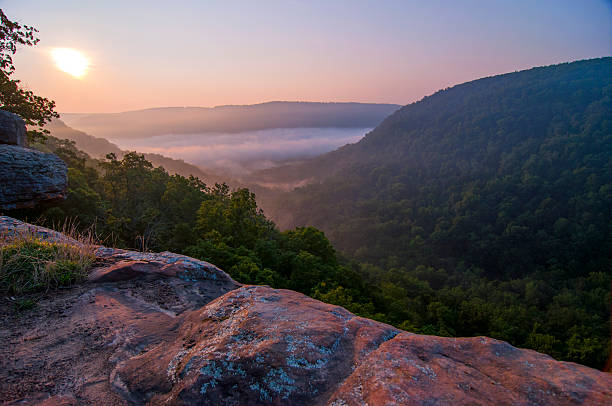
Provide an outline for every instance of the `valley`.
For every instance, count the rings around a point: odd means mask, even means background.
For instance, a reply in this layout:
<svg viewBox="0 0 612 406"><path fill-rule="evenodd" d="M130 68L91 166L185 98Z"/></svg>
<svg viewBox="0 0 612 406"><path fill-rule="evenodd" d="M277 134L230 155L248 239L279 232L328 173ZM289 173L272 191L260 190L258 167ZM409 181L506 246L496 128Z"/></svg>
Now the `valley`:
<svg viewBox="0 0 612 406"><path fill-rule="evenodd" d="M0 406L324 406L539 406L612 405L612 12L609 2L556 0L498 2L314 1L248 1L166 2L5 0L0 8L0 342Z"/></svg>

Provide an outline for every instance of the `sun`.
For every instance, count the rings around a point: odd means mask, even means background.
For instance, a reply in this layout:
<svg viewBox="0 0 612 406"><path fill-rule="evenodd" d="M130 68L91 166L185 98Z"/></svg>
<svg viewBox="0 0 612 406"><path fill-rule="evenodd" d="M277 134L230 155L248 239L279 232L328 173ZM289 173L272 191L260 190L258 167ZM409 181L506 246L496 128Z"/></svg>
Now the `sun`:
<svg viewBox="0 0 612 406"><path fill-rule="evenodd" d="M74 77L81 78L86 74L89 66L89 59L79 51L69 48L55 48L50 52L57 68L64 72L69 74Z"/></svg>

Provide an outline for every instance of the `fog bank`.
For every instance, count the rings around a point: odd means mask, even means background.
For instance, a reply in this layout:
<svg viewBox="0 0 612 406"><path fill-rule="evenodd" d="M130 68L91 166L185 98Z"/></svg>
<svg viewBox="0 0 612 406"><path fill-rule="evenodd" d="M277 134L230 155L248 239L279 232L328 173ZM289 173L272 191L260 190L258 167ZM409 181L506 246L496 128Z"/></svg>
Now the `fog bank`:
<svg viewBox="0 0 612 406"><path fill-rule="evenodd" d="M134 150L145 153L156 153L186 161L202 167L225 171L234 176L244 175L254 170L272 167L284 161L314 156L331 151L343 145L356 142L372 129L369 128L279 128L235 133L177 134L162 135L145 138L111 138L121 149Z"/></svg>

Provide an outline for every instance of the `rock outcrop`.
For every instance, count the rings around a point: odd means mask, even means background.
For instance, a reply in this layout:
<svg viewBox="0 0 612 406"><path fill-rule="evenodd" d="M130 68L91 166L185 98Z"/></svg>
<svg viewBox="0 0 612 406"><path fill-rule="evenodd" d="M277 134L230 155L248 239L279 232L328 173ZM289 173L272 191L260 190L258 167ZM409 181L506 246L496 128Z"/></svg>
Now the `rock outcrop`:
<svg viewBox="0 0 612 406"><path fill-rule="evenodd" d="M555 361L551 357L485 337L467 338L445 338L412 334L378 322L356 316L340 307L326 304L291 291L238 284L213 264L170 253L152 254L95 247L99 261L88 282L73 288L41 295L35 308L20 316L10 310L12 298L0 297L0 342L0 397L7 405L28 404L57 405L257 405L494 405L612 405L612 375L573 363ZM0 216L0 233L30 229L44 238L61 239L62 235Z"/></svg>
<svg viewBox="0 0 612 406"><path fill-rule="evenodd" d="M67 179L67 168L65 163L55 155L12 145L0 145L0 179L2 184L0 190L0 210L6 210L32 207L39 203L44 202L60 201L66 197Z"/></svg>
<svg viewBox="0 0 612 406"><path fill-rule="evenodd" d="M0 210L8 210L32 207L42 202L51 202L61 200L66 197L67 180L67 165L54 154L43 153L32 149L24 148L27 144L27 134L25 122L17 115L0 109Z"/></svg>
<svg viewBox="0 0 612 406"><path fill-rule="evenodd" d="M1 110L0 111L0 144L16 145L22 147L27 147L27 137L26 126L24 120L16 114Z"/></svg>

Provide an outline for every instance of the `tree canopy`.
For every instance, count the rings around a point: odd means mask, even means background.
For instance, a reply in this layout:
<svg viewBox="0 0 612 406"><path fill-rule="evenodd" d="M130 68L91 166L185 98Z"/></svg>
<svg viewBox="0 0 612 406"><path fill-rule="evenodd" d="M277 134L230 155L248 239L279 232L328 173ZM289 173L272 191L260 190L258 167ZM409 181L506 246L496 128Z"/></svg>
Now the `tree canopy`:
<svg viewBox="0 0 612 406"><path fill-rule="evenodd" d="M11 75L15 72L15 68L12 57L17 51L20 46L34 46L40 41L36 35L38 31L33 27L21 24L10 20L0 8L0 109L12 112L22 117L30 128L28 132L29 141L43 141L48 131L42 127L53 118L58 118L59 114L55 110L55 102L35 94L31 91L22 88L19 80L11 79Z"/></svg>
<svg viewBox="0 0 612 406"><path fill-rule="evenodd" d="M380 287L390 321L414 330L446 335L487 335L590 365L602 365L609 351L612 254L612 57L539 68L477 80L437 92L394 113L360 142L298 166L303 178L315 178L312 184L265 203L265 210L274 217L294 219L287 226L313 225L325 231L339 251L356 260L374 265L362 276ZM278 168L280 178L292 172L292 168Z"/></svg>
<svg viewBox="0 0 612 406"><path fill-rule="evenodd" d="M296 290L326 302L340 305L357 314L392 324L412 332L450 336L486 335L506 340L515 345L535 349L561 359L570 360L601 368L607 356L610 291L606 288L612 281L609 271L589 272L577 277L569 277L560 269L536 272L517 278L501 279L487 277L485 270L463 263L452 269L398 261L388 268L350 261L336 251L323 232L313 227L300 227L282 232L258 209L254 195L246 189L231 190L224 183L209 187L196 178L169 174L162 168L155 168L139 154L129 153L120 160L111 154L103 161L93 160L75 148L73 143L50 137L45 144L37 147L58 154L69 166L68 199L57 206L17 211L10 215L26 220L39 219L47 226L62 224L67 218L84 228L92 225L105 244L125 248L159 251L167 250L206 260L222 268L238 281Z"/></svg>

